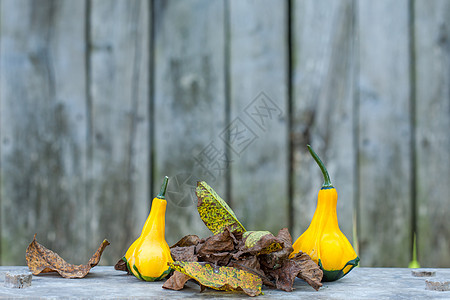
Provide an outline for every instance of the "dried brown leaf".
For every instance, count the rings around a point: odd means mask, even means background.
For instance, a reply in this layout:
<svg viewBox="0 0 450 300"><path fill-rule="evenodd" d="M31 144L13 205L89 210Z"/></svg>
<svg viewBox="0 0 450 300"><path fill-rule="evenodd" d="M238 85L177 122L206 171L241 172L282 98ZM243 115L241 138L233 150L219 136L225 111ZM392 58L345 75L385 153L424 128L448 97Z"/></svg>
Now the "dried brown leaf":
<svg viewBox="0 0 450 300"><path fill-rule="evenodd" d="M235 251L234 238L227 227L223 231L215 235L208 237L204 242L197 245L196 250L197 255L198 253L199 260L209 262L214 264L223 266L227 265L231 258L232 254Z"/></svg>
<svg viewBox="0 0 450 300"><path fill-rule="evenodd" d="M195 247L193 244L192 246L182 247L174 247L170 249L172 258L175 261L186 261L191 262L198 261L197 255L195 252Z"/></svg>
<svg viewBox="0 0 450 300"><path fill-rule="evenodd" d="M234 241L228 228L225 228L222 232L212 236L208 237L205 241L201 246L197 248L199 256L204 256L218 252L230 251L228 252L234 251Z"/></svg>
<svg viewBox="0 0 450 300"><path fill-rule="evenodd" d="M96 252L86 265L75 265L68 263L56 253L48 249L36 241L36 235L35 233L33 240L28 247L26 251L26 258L28 266L33 275L37 275L41 273L58 272L63 278L83 278L89 273L90 269L97 265L106 246L110 244L107 240L104 240Z"/></svg>
<svg viewBox="0 0 450 300"><path fill-rule="evenodd" d="M260 257L261 264L267 269L275 269L283 265L285 260L287 260L289 256L293 251L292 243L292 239L290 234L287 228L282 228L279 232L276 238L282 244L282 248L280 250L269 253Z"/></svg>
<svg viewBox="0 0 450 300"><path fill-rule="evenodd" d="M323 272L317 264L312 260L308 254L300 252L290 259L290 261L294 261L299 267L300 271L296 276L304 280L316 290L323 286L322 285L321 280L322 282Z"/></svg>
<svg viewBox="0 0 450 300"><path fill-rule="evenodd" d="M122 258L115 264L114 269L120 271L126 271L130 276L131 274L128 269L126 261L125 262L124 258Z"/></svg>
<svg viewBox="0 0 450 300"><path fill-rule="evenodd" d="M170 248L179 247L195 246L196 245L199 243L200 239L197 235L187 235L185 236L175 244L170 247Z"/></svg>
<svg viewBox="0 0 450 300"><path fill-rule="evenodd" d="M275 279L276 284L276 288L289 292L293 290L293 284L296 277L303 279L316 290L317 290L322 286L321 282L322 276L322 272L317 264L313 262L309 256L301 252L300 255L290 259L284 261L283 265L279 268L275 269L266 269L266 273Z"/></svg>
<svg viewBox="0 0 450 300"><path fill-rule="evenodd" d="M278 240L282 241L283 247L281 250L273 252L269 254L259 256L259 260L266 275L274 280L277 288L286 291L292 291L295 278L298 277L305 280L310 285L317 290L322 286L321 281L323 274L319 267L308 255L301 252L296 254L293 258L289 259L289 255L293 252L292 239L287 228L282 228L277 235Z"/></svg>
<svg viewBox="0 0 450 300"><path fill-rule="evenodd" d="M202 257L202 261L206 262L219 266L227 266L229 263L232 257L231 253L227 252L219 252L217 253L213 253L208 255L204 257Z"/></svg>
<svg viewBox="0 0 450 300"><path fill-rule="evenodd" d="M282 267L275 270L270 271L271 275L275 278L277 288L285 291L290 292L293 290L293 284L295 279L297 275L300 271L297 264L289 260L282 265Z"/></svg>
<svg viewBox="0 0 450 300"><path fill-rule="evenodd" d="M245 255L256 255L265 254L280 250L283 248L283 242L275 237L273 234L267 231L248 231L242 234L242 239L238 246L238 251L233 256L234 259L238 260L240 256Z"/></svg>
<svg viewBox="0 0 450 300"><path fill-rule="evenodd" d="M174 261L186 261L193 262L198 260L195 249L201 240L197 235L186 235L176 243L170 247L171 255Z"/></svg>
<svg viewBox="0 0 450 300"><path fill-rule="evenodd" d="M162 287L168 289L175 290L179 290L183 289L184 286L187 281L191 279L190 277L180 272L176 271L175 271L173 275L164 283Z"/></svg>
<svg viewBox="0 0 450 300"><path fill-rule="evenodd" d="M233 267L242 270L246 271L258 276L262 279L263 284L272 287L276 287L276 286L265 274L261 268L259 261L257 256L249 256L247 257L242 257L238 260L232 260L228 265L229 267Z"/></svg>
<svg viewBox="0 0 450 300"><path fill-rule="evenodd" d="M248 271L249 270L255 270L253 271L260 273L264 273L261 269L259 261L257 257L255 256L249 256L247 257L242 257L238 260L234 260L230 262L229 266L234 267Z"/></svg>
<svg viewBox="0 0 450 300"><path fill-rule="evenodd" d="M282 228L279 232L277 236L277 239L281 241L283 244L283 248L279 251L277 251L270 254L273 254L277 256L277 257L281 259L288 258L289 256L293 251L294 250L292 246L292 238L287 228Z"/></svg>

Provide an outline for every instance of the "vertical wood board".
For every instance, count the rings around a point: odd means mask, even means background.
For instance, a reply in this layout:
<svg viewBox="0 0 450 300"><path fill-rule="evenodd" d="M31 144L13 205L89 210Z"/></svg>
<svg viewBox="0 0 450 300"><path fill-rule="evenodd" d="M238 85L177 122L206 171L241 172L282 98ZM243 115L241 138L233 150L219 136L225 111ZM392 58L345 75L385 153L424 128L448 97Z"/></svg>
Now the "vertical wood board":
<svg viewBox="0 0 450 300"><path fill-rule="evenodd" d="M410 64L408 0L402 1L358 1L358 19L359 29L358 35L359 43L359 112L359 175L360 189L359 197L361 210L360 253L362 266L375 266L406 267L410 259L411 223L411 187L412 179L410 105Z"/></svg>
<svg viewBox="0 0 450 300"><path fill-rule="evenodd" d="M85 1L8 1L1 1L0 62L1 178L1 212L2 264L15 265L25 265L25 250L35 234L41 243L56 251L67 260L76 263L83 263L87 248L85 188L86 144L86 126L87 122L85 92ZM71 18L77 14L77 19Z"/></svg>
<svg viewBox="0 0 450 300"><path fill-rule="evenodd" d="M418 223L418 246L419 261L423 267L450 267L450 202L449 198L450 192L450 136L449 132L450 124L450 1L424 1L420 0L415 2L414 12L415 16L414 29L415 49L415 68L416 80L415 84L416 98L415 116L416 136L416 166L417 182L416 180Z"/></svg>
<svg viewBox="0 0 450 300"><path fill-rule="evenodd" d="M352 218L354 199L354 188L357 183L354 174L355 163L354 136L354 127L353 88L355 64L353 42L353 19L354 9L352 1L294 1L293 18L293 113L293 131L292 136L294 144L293 176L294 194L294 227L295 239L306 230L312 219L316 206L318 193L323 183L323 177L318 166L308 151L306 145L310 144L323 161L330 175L331 180L339 195L337 209L340 229L352 243Z"/></svg>
<svg viewBox="0 0 450 300"><path fill-rule="evenodd" d="M224 198L225 178L223 170L226 166L224 144L220 136L225 127L224 34L224 3L220 1L193 0L191 1L158 1L154 2L155 14L154 101L154 149L153 183L155 194L159 189L165 175L170 177L166 198L168 202L166 216L166 238L169 244L173 244L185 235L192 234L207 236L211 234L201 220L196 208L197 201L195 190L197 180L205 180Z"/></svg>
<svg viewBox="0 0 450 300"><path fill-rule="evenodd" d="M206 180L232 207L247 230L269 230L275 233L293 221L292 236L294 241L310 224L323 179L320 170L305 147L309 143L323 160L339 195L337 211L340 228L352 243L353 210L360 209L360 256L362 266L406 267L410 259L413 221L417 227L418 259L422 267L449 267L450 225L448 220L450 164L450 23L450 2L446 0L385 0L285 1L189 0L182 1L100 0L60 1L0 0L0 263L6 265L25 265L24 252L36 231L39 241L71 263L84 263L105 237L111 242L100 262L104 265L114 264L138 235L149 212L152 198L157 194L164 175L170 176L166 217L166 238L170 245L186 234L211 235L198 216L194 191L197 180ZM293 162L288 157L290 139L293 143ZM288 199L289 180L292 185L293 199Z"/></svg>
<svg viewBox="0 0 450 300"><path fill-rule="evenodd" d="M227 129L229 133L228 147L230 148L231 168L231 201L233 209L247 230L269 230L276 235L281 228L289 226L288 210L289 206L288 191L288 119L287 90L288 60L287 11L286 2L270 1L238 1L230 0L229 5L229 41L230 119Z"/></svg>
<svg viewBox="0 0 450 300"><path fill-rule="evenodd" d="M91 1L89 34L90 52L89 88L90 96L90 135L88 172L89 206L89 236L93 248L106 237L112 244L102 257L102 264L115 264L125 253L130 244L138 237L149 211L149 121L149 62L150 12L149 3L145 1L95 1Z"/></svg>

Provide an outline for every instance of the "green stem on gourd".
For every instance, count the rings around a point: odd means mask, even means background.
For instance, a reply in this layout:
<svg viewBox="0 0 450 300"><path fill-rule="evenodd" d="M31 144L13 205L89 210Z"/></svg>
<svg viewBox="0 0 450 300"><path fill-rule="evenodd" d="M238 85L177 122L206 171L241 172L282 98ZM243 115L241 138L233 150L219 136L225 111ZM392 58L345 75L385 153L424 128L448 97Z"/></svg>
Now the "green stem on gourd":
<svg viewBox="0 0 450 300"><path fill-rule="evenodd" d="M309 151L320 168L322 172L324 178L324 182L321 189L334 188L331 182L328 172L320 158L318 156L311 147L310 145L307 145L307 147Z"/></svg>
<svg viewBox="0 0 450 300"><path fill-rule="evenodd" d="M159 193L157 196L158 199L165 199L165 195L167 188L169 178L170 177L166 176L165 175L164 180Z"/></svg>

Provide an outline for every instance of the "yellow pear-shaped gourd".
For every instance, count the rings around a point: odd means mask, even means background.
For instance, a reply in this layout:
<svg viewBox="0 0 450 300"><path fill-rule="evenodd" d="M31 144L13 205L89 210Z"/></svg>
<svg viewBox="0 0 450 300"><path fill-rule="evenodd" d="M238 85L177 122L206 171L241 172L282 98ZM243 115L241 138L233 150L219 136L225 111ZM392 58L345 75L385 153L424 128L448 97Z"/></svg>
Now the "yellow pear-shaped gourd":
<svg viewBox="0 0 450 300"><path fill-rule="evenodd" d="M129 271L139 279L147 281L154 281L163 279L169 274L170 270L167 262L173 262L168 244L165 239L165 213L167 203L165 199L165 193L167 188L168 178L166 175L160 193L153 199L150 213L143 227L141 234L138 239L134 241L127 251L123 259L126 261Z"/></svg>
<svg viewBox="0 0 450 300"><path fill-rule="evenodd" d="M335 188L332 186L328 172L320 159L308 144L309 151L321 169L325 181L318 195L317 206L311 222L307 230L297 239L293 245L294 250L291 256L300 251L307 254L319 265L323 272L323 281L333 281L339 279L345 275L358 265L359 259L352 246L346 237L341 231L338 224L336 208L338 196Z"/></svg>

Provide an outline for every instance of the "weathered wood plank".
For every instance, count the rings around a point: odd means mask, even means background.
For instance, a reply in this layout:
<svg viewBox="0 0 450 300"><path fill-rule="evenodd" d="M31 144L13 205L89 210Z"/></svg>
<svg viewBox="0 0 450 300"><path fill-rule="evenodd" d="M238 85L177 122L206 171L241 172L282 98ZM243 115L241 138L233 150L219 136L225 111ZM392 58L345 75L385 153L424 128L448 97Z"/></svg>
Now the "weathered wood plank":
<svg viewBox="0 0 450 300"><path fill-rule="evenodd" d="M149 1L102 1L93 0L90 9L90 76L89 80L90 104L90 134L88 174L89 204L89 236L91 249L106 237L112 244L102 257L102 264L114 264L125 252L128 247L139 235L149 211L149 121L149 58L150 14Z"/></svg>
<svg viewBox="0 0 450 300"><path fill-rule="evenodd" d="M353 18L354 10L352 1L293 1L293 18L293 131L294 153L293 169L294 201L294 228L295 238L307 229L316 207L317 195L323 183L323 177L319 168L305 147L309 143L322 159L328 169L332 182L339 194L337 210L340 228L352 243L352 219L354 200L354 187L358 184L355 177L354 122L353 90L355 64L353 42Z"/></svg>
<svg viewBox="0 0 450 300"><path fill-rule="evenodd" d="M2 264L25 264L25 250L36 232L40 242L59 253L64 258L75 263L80 263L86 258L86 208L84 187L86 159L86 127L87 121L85 95L86 91L85 76L85 1L49 1L7 0L1 1L0 50L0 64L1 178L1 214Z"/></svg>
<svg viewBox="0 0 450 300"><path fill-rule="evenodd" d="M275 1L233 1L229 2L230 48L230 108L229 141L231 164L231 201L233 209L247 230L268 230L276 234L282 228L288 226L288 147L287 74L287 3Z"/></svg>
<svg viewBox="0 0 450 300"><path fill-rule="evenodd" d="M238 299L249 299L242 291L232 292L219 291L207 288L201 293L199 286L190 280L186 285L181 291L175 291L162 288L164 281L146 282L139 280L133 276L127 276L122 272L114 270L112 266L101 266L93 268L88 276L81 280L67 280L56 275L34 276L31 288L19 289L12 289L3 286L3 274L9 271L26 272L26 267L2 267L0 269L0 297L9 299L38 298L64 299L69 295L74 298L106 298L133 299L140 298L159 299L163 298L178 299L208 299L215 298ZM406 268L356 268L338 282L324 282L322 287L317 292L304 281L298 278L295 279L293 292L287 292L263 286L264 295L257 299L329 299L439 299L448 299L448 292L438 292L425 289L426 278L418 278L411 275L411 270ZM437 269L435 280L442 279L447 281L450 276L450 269Z"/></svg>
<svg viewBox="0 0 450 300"><path fill-rule="evenodd" d="M154 192L158 191L164 175L168 175L170 179L168 187L166 221L166 239L170 245L186 234L197 234L201 236L207 236L211 234L199 217L196 207L197 199L194 193L197 179L205 180L224 198L225 194L224 157L224 144L220 137L221 132L225 129L225 102L224 19L224 5L222 1L195 0L191 1L155 1L155 33L154 122L154 158L153 179Z"/></svg>
<svg viewBox="0 0 450 300"><path fill-rule="evenodd" d="M450 136L449 132L450 124L450 2L445 0L435 1L426 1L420 0L415 2L414 12L415 18L414 26L416 79L415 84L416 97L415 101L416 151L416 172L417 176L416 193L418 209L418 240L419 262L424 266L450 267L450 220L448 216L450 203L449 199L450 191L449 179L450 175Z"/></svg>
<svg viewBox="0 0 450 300"><path fill-rule="evenodd" d="M112 242L102 259L102 264L113 264L139 233L164 174L172 177L167 215L167 237L170 244L189 232L209 236L195 209L192 186L197 179L207 180L226 200L231 201L238 216L247 228L276 230L288 225L288 124L287 7L285 2L219 1L100 1L0 0L0 188L1 264L24 264L24 250L36 231L40 242L74 263L84 263L104 237ZM450 266L448 204L450 170L449 111L449 32L450 8L447 0L356 1L352 0L322 1L292 1L292 136L294 144L293 179L293 239L301 234L310 222L322 180L320 172L305 147L309 142L324 161L339 194L338 216L341 229L352 241L352 206L359 198L361 207L361 257L363 266L407 266L411 243L412 171L416 177L416 187L419 260L423 266ZM276 103L272 118L260 119L255 106L262 98ZM155 6L155 55L151 51L151 5ZM250 129L251 144L237 138L242 123ZM411 119L415 122L415 166L411 145ZM231 198L227 199L226 172L231 170ZM414 17L414 40L409 40L410 17ZM415 90L415 107L410 107L410 90ZM415 53L414 70L409 69L411 50ZM154 112L150 107L152 82L154 86ZM411 88L410 74L413 70L415 79ZM152 166L150 160L151 150L156 164ZM228 103L231 109L229 119L226 110ZM270 112L260 107L260 113Z"/></svg>
<svg viewBox="0 0 450 300"><path fill-rule="evenodd" d="M359 170L361 218L360 246L361 266L407 266L410 258L411 232L411 182L412 167L411 158L410 87L410 74L408 1L386 1L359 1L358 21L359 27L359 82L357 87L359 91Z"/></svg>

